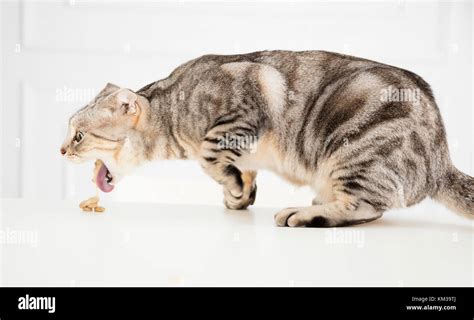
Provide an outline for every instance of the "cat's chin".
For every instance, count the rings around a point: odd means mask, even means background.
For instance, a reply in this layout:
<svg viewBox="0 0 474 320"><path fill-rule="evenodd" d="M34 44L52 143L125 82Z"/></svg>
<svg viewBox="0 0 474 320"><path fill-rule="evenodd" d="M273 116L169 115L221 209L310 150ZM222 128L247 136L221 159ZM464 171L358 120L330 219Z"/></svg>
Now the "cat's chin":
<svg viewBox="0 0 474 320"><path fill-rule="evenodd" d="M67 158L67 160L75 164L81 164L87 161L87 159L85 159L79 156L75 155L68 155Z"/></svg>

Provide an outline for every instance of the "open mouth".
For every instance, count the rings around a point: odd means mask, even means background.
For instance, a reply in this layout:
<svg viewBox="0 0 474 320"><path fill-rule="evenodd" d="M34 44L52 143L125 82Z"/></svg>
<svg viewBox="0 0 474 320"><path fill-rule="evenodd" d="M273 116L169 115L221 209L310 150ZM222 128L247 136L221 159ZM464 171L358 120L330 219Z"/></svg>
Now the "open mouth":
<svg viewBox="0 0 474 320"><path fill-rule="evenodd" d="M112 183L113 179L113 176L103 162L102 162L100 167L95 178L95 182L97 186L101 191L105 192L109 192L113 190L114 186Z"/></svg>

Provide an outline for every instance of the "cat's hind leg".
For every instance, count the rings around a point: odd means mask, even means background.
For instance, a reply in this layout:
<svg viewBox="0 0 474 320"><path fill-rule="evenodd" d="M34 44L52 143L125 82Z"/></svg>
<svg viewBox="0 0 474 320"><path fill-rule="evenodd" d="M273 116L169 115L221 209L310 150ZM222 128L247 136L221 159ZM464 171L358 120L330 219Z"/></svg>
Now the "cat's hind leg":
<svg viewBox="0 0 474 320"><path fill-rule="evenodd" d="M286 208L275 215L275 221L278 226L301 227L337 227L353 225L368 222L376 219L382 217L382 212L376 210L371 206L365 203L361 203L357 206L349 205L339 200L330 203L305 207Z"/></svg>
<svg viewBox="0 0 474 320"><path fill-rule="evenodd" d="M313 199L311 204L314 206L315 205L321 205L325 203L326 202L323 198L319 196L315 196Z"/></svg>
<svg viewBox="0 0 474 320"><path fill-rule="evenodd" d="M366 185L371 180L365 179L360 172L358 175L333 177L328 177L327 183L331 188L331 192L326 191L325 196L316 196L313 200L312 206L304 207L287 208L278 212L275 216L275 221L278 226L301 227L333 227L354 225L371 221L381 217L383 212L392 206L389 199L380 194L374 189L370 189ZM357 182L350 180L353 178L361 182ZM390 190L389 194L393 194L393 190Z"/></svg>

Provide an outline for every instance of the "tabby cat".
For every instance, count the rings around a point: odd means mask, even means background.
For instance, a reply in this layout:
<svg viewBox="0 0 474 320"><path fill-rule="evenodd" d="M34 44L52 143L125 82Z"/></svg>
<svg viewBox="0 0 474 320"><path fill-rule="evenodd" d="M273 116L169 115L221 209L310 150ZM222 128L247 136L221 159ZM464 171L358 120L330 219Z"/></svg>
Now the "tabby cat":
<svg viewBox="0 0 474 320"><path fill-rule="evenodd" d="M258 169L269 169L295 185L310 185L317 195L310 206L287 208L274 215L277 226L303 227L328 227L353 225L378 219L387 209L412 206L429 196L459 213L474 216L474 179L455 168L450 159L444 125L430 87L421 77L407 70L360 58L322 51L265 51L238 55L206 55L183 64L164 79L150 84L135 92L109 83L89 104L70 117L67 137L60 152L73 162L100 159L106 163L96 178L98 188L108 193L122 177L143 162L158 159L196 159L208 175L223 186L225 205L231 209L244 209L255 202L257 187L255 180Z"/></svg>

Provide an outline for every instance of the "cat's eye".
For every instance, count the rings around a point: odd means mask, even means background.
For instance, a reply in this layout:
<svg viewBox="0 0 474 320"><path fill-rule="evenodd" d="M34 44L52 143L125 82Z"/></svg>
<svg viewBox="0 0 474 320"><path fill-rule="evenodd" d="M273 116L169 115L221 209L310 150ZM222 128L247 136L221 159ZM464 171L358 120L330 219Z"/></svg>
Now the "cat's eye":
<svg viewBox="0 0 474 320"><path fill-rule="evenodd" d="M78 131L75 136L74 139L75 142L78 143L81 141L82 141L83 137L84 137L84 133L80 131Z"/></svg>

